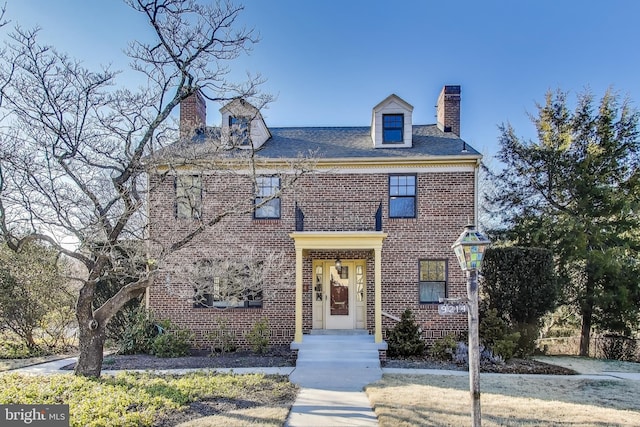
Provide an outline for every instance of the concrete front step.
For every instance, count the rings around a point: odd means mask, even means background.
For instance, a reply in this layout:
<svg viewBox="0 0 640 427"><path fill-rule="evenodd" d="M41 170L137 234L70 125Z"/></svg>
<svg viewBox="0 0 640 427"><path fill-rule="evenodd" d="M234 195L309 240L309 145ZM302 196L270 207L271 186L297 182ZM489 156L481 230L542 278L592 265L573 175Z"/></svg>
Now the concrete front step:
<svg viewBox="0 0 640 427"><path fill-rule="evenodd" d="M386 343L375 343L373 335L358 334L356 335L304 335L301 343L292 343L290 348L301 350L316 350L333 351L354 350L371 351L381 349L386 349Z"/></svg>
<svg viewBox="0 0 640 427"><path fill-rule="evenodd" d="M348 342L327 342L305 342L291 346L292 349L297 349L300 351L323 351L327 352L332 351L360 351L358 352L376 351L381 347L374 343Z"/></svg>
<svg viewBox="0 0 640 427"><path fill-rule="evenodd" d="M320 335L314 336L304 335L302 343L293 343L291 348L298 348L298 353L296 366L314 368L343 368L348 369L367 368L380 368L379 355L380 344L376 344L372 335Z"/></svg>
<svg viewBox="0 0 640 427"><path fill-rule="evenodd" d="M334 335L343 336L348 335L346 336L361 335L369 335L368 331L364 329L314 329L309 332L310 335Z"/></svg>
<svg viewBox="0 0 640 427"><path fill-rule="evenodd" d="M344 390L361 391L363 386L380 379L382 375L379 358L379 349L386 349L386 343L376 344L373 336L366 334L327 334L323 335L304 335L301 343L292 343L291 348L299 350L294 372L290 376L291 381L303 387L319 388L329 390Z"/></svg>

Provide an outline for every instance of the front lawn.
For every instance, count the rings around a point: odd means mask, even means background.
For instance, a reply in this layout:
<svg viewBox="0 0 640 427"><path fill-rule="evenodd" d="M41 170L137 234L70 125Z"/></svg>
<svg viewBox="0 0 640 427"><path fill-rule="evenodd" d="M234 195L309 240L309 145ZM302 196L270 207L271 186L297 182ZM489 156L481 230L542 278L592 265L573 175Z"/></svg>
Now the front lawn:
<svg viewBox="0 0 640 427"><path fill-rule="evenodd" d="M277 413L284 414L278 425L282 425L298 390L285 376L266 376L261 374L241 375L217 374L198 372L180 376L125 372L112 377L108 376L98 379L92 379L65 374L42 376L7 374L0 375L0 404L69 404L71 426L140 426L173 425L203 416L207 416L263 406L288 409Z"/></svg>
<svg viewBox="0 0 640 427"><path fill-rule="evenodd" d="M640 381L605 379L587 379L576 377L481 375L482 426L574 426L589 427L612 426L640 426ZM467 376L433 375L391 375L385 374L381 380L366 387L366 392L378 418L380 427L457 426L469 425L471 421L470 412L469 380Z"/></svg>

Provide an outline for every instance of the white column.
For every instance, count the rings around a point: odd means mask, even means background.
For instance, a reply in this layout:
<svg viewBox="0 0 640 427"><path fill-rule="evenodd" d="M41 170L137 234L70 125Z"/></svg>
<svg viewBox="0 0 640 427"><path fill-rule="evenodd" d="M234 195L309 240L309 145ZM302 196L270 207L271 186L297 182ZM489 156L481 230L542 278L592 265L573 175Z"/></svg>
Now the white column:
<svg viewBox="0 0 640 427"><path fill-rule="evenodd" d="M380 343L383 341L382 336L382 314L381 293L382 295L381 286L381 247L376 247L374 250L374 282L375 286L374 305L375 343Z"/></svg>
<svg viewBox="0 0 640 427"><path fill-rule="evenodd" d="M301 343L303 335L302 333L303 317L303 249L299 247L296 247L296 276L295 311L295 329L294 342Z"/></svg>

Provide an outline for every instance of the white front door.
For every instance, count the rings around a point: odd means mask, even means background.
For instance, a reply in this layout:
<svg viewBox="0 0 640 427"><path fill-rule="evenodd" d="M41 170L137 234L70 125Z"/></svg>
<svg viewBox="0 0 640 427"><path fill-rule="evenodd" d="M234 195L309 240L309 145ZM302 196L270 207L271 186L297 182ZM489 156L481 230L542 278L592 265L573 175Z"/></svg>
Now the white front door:
<svg viewBox="0 0 640 427"><path fill-rule="evenodd" d="M325 304L325 329L355 329L354 284L354 264L351 262L344 262L340 271L337 270L335 265L331 265L328 270L328 276L325 283L326 288L325 293L326 297Z"/></svg>
<svg viewBox="0 0 640 427"><path fill-rule="evenodd" d="M318 260L313 262L312 311L313 329L366 329L366 260L343 260L341 273L336 270L334 260Z"/></svg>

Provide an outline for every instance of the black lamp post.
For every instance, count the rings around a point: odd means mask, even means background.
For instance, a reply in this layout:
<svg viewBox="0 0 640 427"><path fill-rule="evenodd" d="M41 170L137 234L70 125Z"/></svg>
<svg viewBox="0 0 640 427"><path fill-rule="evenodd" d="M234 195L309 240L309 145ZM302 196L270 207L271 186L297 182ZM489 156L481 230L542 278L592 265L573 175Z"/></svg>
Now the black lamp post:
<svg viewBox="0 0 640 427"><path fill-rule="evenodd" d="M476 230L474 225L467 225L459 237L452 246L461 268L466 273L468 304L468 317L469 329L468 336L469 346L468 350L470 390L472 405L471 409L472 419L472 426L477 427L481 426L480 389L479 366L480 365L479 342L478 290L477 274L481 267L485 249L491 242L483 234Z"/></svg>

